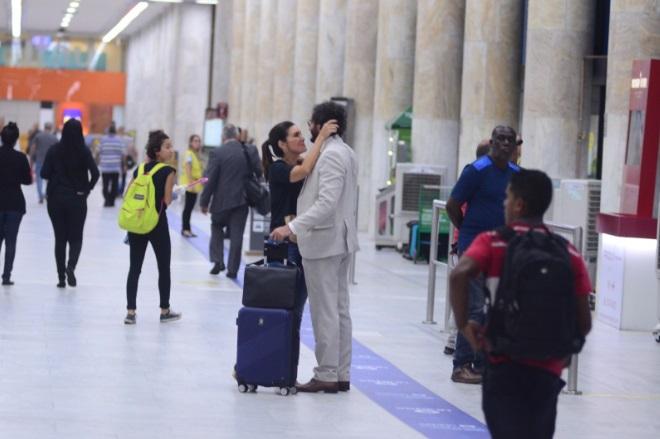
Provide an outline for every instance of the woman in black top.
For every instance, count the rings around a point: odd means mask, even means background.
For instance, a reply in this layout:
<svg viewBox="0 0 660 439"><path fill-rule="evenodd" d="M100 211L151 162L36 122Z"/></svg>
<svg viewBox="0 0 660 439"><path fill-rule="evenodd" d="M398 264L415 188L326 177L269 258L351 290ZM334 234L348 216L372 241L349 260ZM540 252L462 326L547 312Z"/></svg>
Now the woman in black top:
<svg viewBox="0 0 660 439"><path fill-rule="evenodd" d="M166 210L173 200L173 189L176 171L172 166L164 166L153 174L152 178L155 188L155 196L156 206L159 206L159 220L155 228L147 234L128 233L128 238L130 249L130 267L127 280L127 314L123 322L130 325L136 323L136 303L138 282L148 244L151 243L156 257L159 275L158 282L160 298L160 322L167 322L180 319L181 314L171 310L169 302L171 285L170 269L171 253L171 245ZM159 163L166 163L171 160L173 153L172 142L162 130L150 132L146 150L149 161L144 165L144 172L147 173ZM137 177L139 167L133 172L133 178Z"/></svg>
<svg viewBox="0 0 660 439"><path fill-rule="evenodd" d="M276 125L270 130L268 139L262 146L262 163L264 170L264 174L269 183L271 198L271 219L270 228L271 232L276 228L282 226L294 218L297 212L297 198L302 188L304 179L311 173L321 153L321 147L327 138L336 133L338 126L336 120L331 120L324 125L308 155L302 161L300 155L306 151L304 138L299 127L289 121L282 122ZM299 335L304 307L307 297L307 290L305 285L303 272L301 287L296 293L295 310L296 337L294 341L295 359L297 364L299 353ZM288 260L302 269L302 258L295 242L288 242Z"/></svg>
<svg viewBox="0 0 660 439"><path fill-rule="evenodd" d="M20 184L28 185L32 183L32 175L26 155L13 149L19 137L19 131L16 123L10 122L2 129L0 136L3 144L0 148L0 250L4 241L6 247L5 254L4 269L2 275L2 285L12 285L11 276L16 248L17 236L21 220L26 211L25 199Z"/></svg>
<svg viewBox="0 0 660 439"><path fill-rule="evenodd" d="M59 281L56 287L65 288L65 274L67 283L74 288L77 284L75 270L82 248L83 232L87 211L87 198L99 178L99 171L90 151L85 144L81 123L75 119L70 119L64 124L61 140L49 149L41 170L41 177L48 180L47 193L47 201L48 213L53 226L55 238L55 257ZM69 261L65 264L67 243L69 247Z"/></svg>

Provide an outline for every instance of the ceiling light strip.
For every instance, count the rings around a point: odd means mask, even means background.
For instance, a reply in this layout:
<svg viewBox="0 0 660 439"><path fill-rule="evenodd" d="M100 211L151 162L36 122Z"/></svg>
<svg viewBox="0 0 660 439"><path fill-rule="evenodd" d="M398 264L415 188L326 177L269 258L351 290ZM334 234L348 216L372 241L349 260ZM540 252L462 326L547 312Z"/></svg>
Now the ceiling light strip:
<svg viewBox="0 0 660 439"><path fill-rule="evenodd" d="M103 43L108 43L118 36L122 32L129 26L131 22L135 20L142 12L148 8L149 3L145 1L141 1L134 6L125 16L121 18L117 24L106 34L102 38Z"/></svg>
<svg viewBox="0 0 660 439"><path fill-rule="evenodd" d="M12 0L11 3L12 28L12 37L16 39L21 37L22 29L22 0Z"/></svg>

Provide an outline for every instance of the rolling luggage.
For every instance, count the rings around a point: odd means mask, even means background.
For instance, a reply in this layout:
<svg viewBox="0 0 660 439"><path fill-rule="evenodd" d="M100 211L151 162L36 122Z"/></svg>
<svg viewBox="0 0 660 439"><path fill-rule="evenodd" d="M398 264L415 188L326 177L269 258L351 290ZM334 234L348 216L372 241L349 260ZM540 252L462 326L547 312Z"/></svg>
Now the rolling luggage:
<svg viewBox="0 0 660 439"><path fill-rule="evenodd" d="M294 319L293 312L289 310L245 307L239 311L237 322L238 329L237 346L237 359L235 369L235 375L240 393L254 392L258 386L271 387L279 387L280 394L284 396L296 393L297 364L295 360L294 341Z"/></svg>

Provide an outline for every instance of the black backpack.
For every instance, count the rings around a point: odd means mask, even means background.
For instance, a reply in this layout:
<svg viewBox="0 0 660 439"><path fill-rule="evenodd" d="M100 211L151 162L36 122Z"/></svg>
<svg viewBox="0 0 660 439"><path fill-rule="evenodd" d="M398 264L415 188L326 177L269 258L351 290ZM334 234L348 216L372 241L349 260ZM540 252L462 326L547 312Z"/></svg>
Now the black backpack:
<svg viewBox="0 0 660 439"><path fill-rule="evenodd" d="M585 339L578 330L574 276L566 240L543 227L542 232L531 229L527 233L519 234L507 227L496 230L500 237L508 243L502 272L494 301L488 299L488 308L486 336L492 347L491 353L495 355L506 355L514 359L533 359L540 360L565 357L581 351Z"/></svg>

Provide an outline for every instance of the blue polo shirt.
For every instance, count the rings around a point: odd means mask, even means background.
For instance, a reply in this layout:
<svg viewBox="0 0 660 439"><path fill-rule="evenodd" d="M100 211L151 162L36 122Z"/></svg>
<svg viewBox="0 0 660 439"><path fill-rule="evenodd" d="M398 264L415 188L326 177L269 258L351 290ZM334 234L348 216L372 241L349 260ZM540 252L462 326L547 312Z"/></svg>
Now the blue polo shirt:
<svg viewBox="0 0 660 439"><path fill-rule="evenodd" d="M460 253L464 253L479 233L499 228L505 224L504 211L504 201L506 197L506 189L512 175L519 171L519 167L512 163L504 170L497 167L490 157L486 155L465 167L458 181L452 190L451 197L462 204L467 202L467 210L459 232L458 249Z"/></svg>

